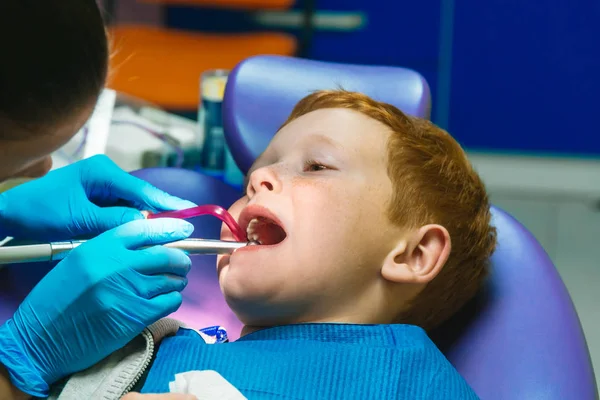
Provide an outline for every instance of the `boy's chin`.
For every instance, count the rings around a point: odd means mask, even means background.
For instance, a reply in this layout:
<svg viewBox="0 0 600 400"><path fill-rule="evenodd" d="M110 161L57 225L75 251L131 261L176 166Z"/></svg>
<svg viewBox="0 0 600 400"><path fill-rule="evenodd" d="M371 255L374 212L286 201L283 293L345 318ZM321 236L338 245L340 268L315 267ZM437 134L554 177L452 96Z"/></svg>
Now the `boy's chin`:
<svg viewBox="0 0 600 400"><path fill-rule="evenodd" d="M274 290L259 290L262 288L256 288L244 287L240 285L233 285L232 282L227 283L223 282L221 288L228 305L241 322L245 325L266 327L290 323L294 319L289 312L290 309L289 304L280 302L273 299L275 292Z"/></svg>
<svg viewBox="0 0 600 400"><path fill-rule="evenodd" d="M252 307L259 307L268 305L279 295L283 287L287 285L290 277L278 262L277 257L269 258L257 261L255 256L248 257L245 255L239 256L234 255L221 257L217 264L217 272L221 291L232 309Z"/></svg>
<svg viewBox="0 0 600 400"><path fill-rule="evenodd" d="M268 305L270 296L269 293L273 291L263 287L257 282L249 282L248 280L236 279L239 277L228 276L227 272L219 278L221 290L227 302L234 311L239 310L253 309L262 308Z"/></svg>

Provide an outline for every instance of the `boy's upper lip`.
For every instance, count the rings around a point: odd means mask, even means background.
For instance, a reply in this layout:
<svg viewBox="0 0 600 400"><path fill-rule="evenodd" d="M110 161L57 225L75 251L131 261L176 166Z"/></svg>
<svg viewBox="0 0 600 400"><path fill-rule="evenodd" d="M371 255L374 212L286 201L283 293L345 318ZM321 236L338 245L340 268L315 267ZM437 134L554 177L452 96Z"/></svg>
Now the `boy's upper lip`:
<svg viewBox="0 0 600 400"><path fill-rule="evenodd" d="M272 211L265 207L259 205L253 204L245 207L239 216L238 223L240 227L244 232L247 231L248 226L251 220L255 218L261 217L266 218L272 221L281 227L285 232L285 228L281 221Z"/></svg>

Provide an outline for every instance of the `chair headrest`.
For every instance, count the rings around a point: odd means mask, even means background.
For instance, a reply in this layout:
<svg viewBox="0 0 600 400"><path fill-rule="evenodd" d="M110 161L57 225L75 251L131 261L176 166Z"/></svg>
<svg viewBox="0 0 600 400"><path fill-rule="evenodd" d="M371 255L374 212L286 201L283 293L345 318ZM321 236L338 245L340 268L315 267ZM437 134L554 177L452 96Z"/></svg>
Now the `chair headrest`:
<svg viewBox="0 0 600 400"><path fill-rule="evenodd" d="M308 60L290 57L274 56L256 56L243 61L233 70L228 79L223 106L223 119L226 138L234 159L244 173L248 171L254 161L266 148L271 139L289 115L296 103L304 97L317 90L342 88L346 90L362 92L377 100L393 104L407 114L425 118L429 118L430 102L430 90L424 78L413 70L397 67L390 67L351 65Z"/></svg>

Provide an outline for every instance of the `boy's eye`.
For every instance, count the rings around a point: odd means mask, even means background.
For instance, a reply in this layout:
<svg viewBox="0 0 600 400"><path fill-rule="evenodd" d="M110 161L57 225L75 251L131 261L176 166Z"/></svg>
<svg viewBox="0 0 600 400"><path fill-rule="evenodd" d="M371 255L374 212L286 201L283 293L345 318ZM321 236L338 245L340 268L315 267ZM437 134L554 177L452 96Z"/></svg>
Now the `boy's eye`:
<svg viewBox="0 0 600 400"><path fill-rule="evenodd" d="M328 167L315 161L310 160L305 162L304 169L305 172L316 172L324 170L329 169Z"/></svg>

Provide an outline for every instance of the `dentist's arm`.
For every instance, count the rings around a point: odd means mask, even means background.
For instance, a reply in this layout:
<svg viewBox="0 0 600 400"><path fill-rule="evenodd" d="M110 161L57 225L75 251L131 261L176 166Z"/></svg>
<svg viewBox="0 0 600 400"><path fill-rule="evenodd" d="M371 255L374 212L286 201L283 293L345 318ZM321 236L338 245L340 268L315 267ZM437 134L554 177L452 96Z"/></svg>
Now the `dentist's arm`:
<svg viewBox="0 0 600 400"><path fill-rule="evenodd" d="M27 400L32 397L22 392L15 387L11 382L9 378L8 372L4 366L0 364L0 398L7 400Z"/></svg>
<svg viewBox="0 0 600 400"><path fill-rule="evenodd" d="M20 391L12 385L8 377L8 373L4 367L0 364L0 399L9 400L28 400L32 397ZM132 392L124 396L121 400L198 400L195 396L188 394L141 394Z"/></svg>
<svg viewBox="0 0 600 400"><path fill-rule="evenodd" d="M41 178L18 186L0 195L0 239L10 236L20 239L43 241L67 240L80 236L94 236L130 221L144 218L139 210L166 211L192 207L196 204L169 195L146 182L131 175L121 169L106 156L95 156L53 171Z"/></svg>
<svg viewBox="0 0 600 400"><path fill-rule="evenodd" d="M0 399L7 400L28 400L32 397L20 391L12 385L8 377L8 373L4 367L0 365ZM188 394L141 394L132 392L124 396L121 400L198 400L195 396Z"/></svg>
<svg viewBox="0 0 600 400"><path fill-rule="evenodd" d="M191 234L193 226L184 220L162 219L133 221L106 232L74 249L38 283L12 317L0 327L0 362L6 369L10 382L23 393L38 397L47 397L52 384L73 373L86 369L128 343L147 326L177 310L182 300L180 292L187 284L186 276L191 266L191 261L187 255L179 250L156 245L183 239ZM7 385L5 373L0 398L10 398L8 394L17 393Z"/></svg>

